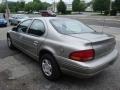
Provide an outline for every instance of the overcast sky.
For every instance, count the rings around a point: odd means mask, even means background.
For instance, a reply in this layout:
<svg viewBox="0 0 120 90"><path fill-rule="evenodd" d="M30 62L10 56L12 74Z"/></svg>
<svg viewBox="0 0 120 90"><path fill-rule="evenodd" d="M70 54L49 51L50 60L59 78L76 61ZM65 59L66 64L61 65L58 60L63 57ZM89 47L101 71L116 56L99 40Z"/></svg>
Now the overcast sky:
<svg viewBox="0 0 120 90"><path fill-rule="evenodd" d="M40 1L45 1L51 3L55 0L42 0ZM72 0L64 0L62 1L68 2L72 2ZM27 2L33 1L31 0L23 0ZM92 1L90 0L83 0L87 2ZM19 1L17 0L7 0L10 1ZM60 0L56 0L54 1L58 1ZM2 0L0 0L1 3Z"/></svg>

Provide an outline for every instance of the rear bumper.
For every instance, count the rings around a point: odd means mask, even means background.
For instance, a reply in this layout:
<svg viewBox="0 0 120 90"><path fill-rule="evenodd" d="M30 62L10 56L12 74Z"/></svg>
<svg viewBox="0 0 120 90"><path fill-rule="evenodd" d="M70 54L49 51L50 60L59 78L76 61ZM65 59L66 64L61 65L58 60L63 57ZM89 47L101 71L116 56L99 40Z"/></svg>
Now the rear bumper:
<svg viewBox="0 0 120 90"><path fill-rule="evenodd" d="M118 56L118 52L115 48L111 53L98 59L95 59L91 61L87 62L80 62L68 59L61 57L57 56L59 57L56 57L59 65L60 65L61 70L65 73L75 76L79 77L81 76L88 77L93 76L100 72L109 66L113 64L116 60Z"/></svg>

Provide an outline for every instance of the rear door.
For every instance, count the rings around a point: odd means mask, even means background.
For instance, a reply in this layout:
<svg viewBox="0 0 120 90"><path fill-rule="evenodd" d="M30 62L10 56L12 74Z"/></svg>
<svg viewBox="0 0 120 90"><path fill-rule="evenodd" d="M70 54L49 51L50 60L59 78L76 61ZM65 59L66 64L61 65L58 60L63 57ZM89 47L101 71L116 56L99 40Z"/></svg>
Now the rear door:
<svg viewBox="0 0 120 90"><path fill-rule="evenodd" d="M26 46L25 50L26 49L27 49L29 54L36 58L39 56L37 55L38 49L44 40L45 38L45 25L43 21L41 20L35 19L31 25L28 30L28 34L24 36L23 40L24 46Z"/></svg>

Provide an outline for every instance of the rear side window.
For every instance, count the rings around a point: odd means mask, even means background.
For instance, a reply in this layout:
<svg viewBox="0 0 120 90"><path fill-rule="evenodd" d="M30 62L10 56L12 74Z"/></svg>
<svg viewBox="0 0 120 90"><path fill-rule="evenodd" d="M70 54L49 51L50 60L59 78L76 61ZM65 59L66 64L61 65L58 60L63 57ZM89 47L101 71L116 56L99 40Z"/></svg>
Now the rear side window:
<svg viewBox="0 0 120 90"><path fill-rule="evenodd" d="M31 34L39 36L43 35L45 31L45 27L43 22L40 20L34 20L34 21L28 31L29 34Z"/></svg>
<svg viewBox="0 0 120 90"><path fill-rule="evenodd" d="M19 24L17 28L18 32L21 32L26 33L26 32L28 28L32 22L32 20L25 20L27 21L23 21L20 25Z"/></svg>

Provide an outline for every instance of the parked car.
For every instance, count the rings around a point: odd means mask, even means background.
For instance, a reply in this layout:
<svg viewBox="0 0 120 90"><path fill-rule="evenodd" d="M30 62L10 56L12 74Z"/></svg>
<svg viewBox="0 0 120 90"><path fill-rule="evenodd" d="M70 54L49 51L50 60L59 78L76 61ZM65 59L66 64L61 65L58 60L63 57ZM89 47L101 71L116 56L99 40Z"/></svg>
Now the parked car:
<svg viewBox="0 0 120 90"><path fill-rule="evenodd" d="M56 14L53 12L49 10L42 10L44 11L40 11L41 15L41 16L46 17L56 17Z"/></svg>
<svg viewBox="0 0 120 90"><path fill-rule="evenodd" d="M6 27L7 25L7 20L5 20L1 15L0 18L0 27Z"/></svg>
<svg viewBox="0 0 120 90"><path fill-rule="evenodd" d="M97 74L102 71L109 66L113 64L116 60L118 55L118 51L115 48L116 42L114 36L103 33L97 32L87 26L83 24L79 21L70 19L62 18L45 17L47 18L42 17L41 18L37 18L29 19L25 20L18 25L18 26L7 32L7 37L8 47L12 49L13 48L15 47L21 50L36 60L40 62L41 69L44 76L49 80L55 80L59 78L61 74L62 73L66 73L66 74L80 77L82 76L86 77L90 77Z"/></svg>
<svg viewBox="0 0 120 90"><path fill-rule="evenodd" d="M33 14L39 14L39 12L35 11L33 11Z"/></svg>
<svg viewBox="0 0 120 90"><path fill-rule="evenodd" d="M9 18L9 21L10 25L16 25L22 21L29 18L29 17L23 14L14 14L16 15L11 15L13 16Z"/></svg>
<svg viewBox="0 0 120 90"><path fill-rule="evenodd" d="M16 13L21 14L25 14L25 11L19 11Z"/></svg>

